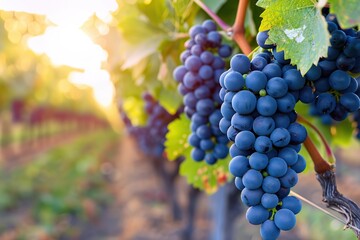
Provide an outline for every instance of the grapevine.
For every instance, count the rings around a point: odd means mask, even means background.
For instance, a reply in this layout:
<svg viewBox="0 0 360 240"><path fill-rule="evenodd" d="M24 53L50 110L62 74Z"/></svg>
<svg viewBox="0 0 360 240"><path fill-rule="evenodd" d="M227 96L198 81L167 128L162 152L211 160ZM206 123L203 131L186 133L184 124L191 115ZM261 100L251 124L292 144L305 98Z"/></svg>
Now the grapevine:
<svg viewBox="0 0 360 240"><path fill-rule="evenodd" d="M263 239L277 239L283 231L291 231L303 216L298 215L303 207L305 198L293 192L293 187L298 183L298 174L313 171L321 185L326 206L343 214L346 226L358 233L358 209L355 203L338 193L335 178L335 148L355 143L351 137L358 134L359 109L360 105L358 81L359 68L359 19L354 9L360 10L352 1L341 4L336 1L315 2L310 0L249 1L241 0L236 6L228 1L206 1L196 0L191 2L175 1L161 9L165 11L163 16L174 16L163 24L155 23L150 13L145 12L142 21L148 18L148 26L156 32L153 36L164 35L161 42L155 40L153 48L159 50L160 54L155 51L143 58L146 66L144 71L132 72L132 76L140 76L137 84L155 93L161 104L174 112L180 105L169 101L179 96L184 107L183 114L170 124L162 150L171 160L181 157L180 172L190 184L208 193L214 193L223 183L233 182L243 203L247 208L246 218L251 224L259 225L259 232ZM152 71L153 84L149 84L148 71L156 60L161 61L159 71ZM163 90L156 85L158 80L162 82ZM168 81L168 73L172 73L172 82ZM173 93L175 84L178 95ZM126 95L125 89L121 94Z"/></svg>
<svg viewBox="0 0 360 240"><path fill-rule="evenodd" d="M225 158L228 154L228 150L227 146L228 140L220 130L218 125L221 117L220 107L221 101L218 94L220 87L217 83L221 74L224 72L225 64L224 58L230 57L233 48L226 44L222 44L222 36L216 31L217 27L213 21L208 20L199 25L193 26L189 32L190 38L185 44L186 49L181 55L181 60L184 65L177 67L174 71L174 79L179 82L178 90L184 97L183 101L185 106L184 111L187 116L191 119L192 123L191 127L192 133L189 137L189 144L193 147L191 155L195 161L200 161L204 160L209 164L214 164L219 159Z"/></svg>

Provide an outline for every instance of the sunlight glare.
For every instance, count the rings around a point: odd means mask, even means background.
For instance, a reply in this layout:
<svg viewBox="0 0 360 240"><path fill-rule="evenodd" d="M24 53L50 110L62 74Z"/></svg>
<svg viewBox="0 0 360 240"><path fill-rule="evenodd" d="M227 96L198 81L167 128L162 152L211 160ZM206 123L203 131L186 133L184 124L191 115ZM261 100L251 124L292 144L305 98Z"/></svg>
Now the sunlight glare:
<svg viewBox="0 0 360 240"><path fill-rule="evenodd" d="M49 20L54 24L63 26L80 27L88 19L94 14L102 20L108 23L111 19L109 12L112 12L116 10L118 6L116 0L100 0L102 1L94 0L49 0L45 1L41 0L0 0L0 9L8 11L20 11L42 15L46 15Z"/></svg>
<svg viewBox="0 0 360 240"><path fill-rule="evenodd" d="M79 85L86 85L92 87L93 91L94 97L99 104L104 107L109 107L113 101L114 96L115 94L115 90L113 84L110 79L110 76L108 72L104 70L87 70L84 72L72 72L69 77L69 81L74 84Z"/></svg>
<svg viewBox="0 0 360 240"><path fill-rule="evenodd" d="M46 53L55 65L65 65L76 68L83 69L94 68L99 69L101 66L101 62L106 61L107 57L107 52L98 45L94 44L90 37L84 33L81 29L77 29L65 27L48 27L45 33L39 36L33 37L28 40L28 46L34 51L39 54Z"/></svg>

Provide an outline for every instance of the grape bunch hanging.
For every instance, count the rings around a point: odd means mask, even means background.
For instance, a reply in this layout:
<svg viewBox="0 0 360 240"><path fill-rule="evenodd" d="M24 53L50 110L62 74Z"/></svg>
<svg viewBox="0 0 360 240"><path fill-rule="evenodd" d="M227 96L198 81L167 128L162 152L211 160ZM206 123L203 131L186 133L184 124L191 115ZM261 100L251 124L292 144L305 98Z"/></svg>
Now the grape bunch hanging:
<svg viewBox="0 0 360 240"><path fill-rule="evenodd" d="M261 225L260 233L264 239L276 239L282 230L291 230L296 224L295 215L301 210L301 202L295 197L289 196L290 190L298 181L297 174L305 170L305 159L298 153L307 136L307 131L302 125L296 122L297 116L294 107L299 98L299 92L305 87L305 79L301 76L300 72L283 59L283 55L274 49L273 53L267 51L256 55L251 62L247 56L239 54L232 57L229 70L221 75L220 80L221 87L220 98L224 101L221 107L222 118L219 125L222 132L227 134L230 141L234 142L230 149L231 160L229 166L229 170L235 177L235 185L241 192L241 198L244 204L250 207L245 216L251 224Z"/></svg>
<svg viewBox="0 0 360 240"><path fill-rule="evenodd" d="M268 32L260 32L257 37L257 41L260 47L267 50L257 55L250 61L245 55L239 54L232 57L230 64L231 68L220 77L220 98L224 101L221 107L222 118L220 122L220 128L234 144L230 148L231 161L229 165L229 170L235 177L235 185L241 192L241 198L244 204L250 207L245 216L251 224L260 225L260 233L263 239L277 239L281 230L287 231L293 228L296 222L295 216L301 209L301 203L295 196L288 196L291 188L298 182L297 174L303 171L306 166L304 158L298 153L307 136L306 129L300 124L296 122L297 115L294 108L298 101L308 104L312 104L313 111L318 115L326 116L336 121L342 121L351 113L358 111L360 103L357 93L358 85L356 80L349 75L348 71L354 73L358 72L357 65L359 61L360 52L358 43L359 39L356 31L341 31L334 17L332 22L328 22L331 37L328 57L320 60L317 66L313 65L309 71L304 76L284 58L284 52L276 50L276 45L266 44Z"/></svg>
<svg viewBox="0 0 360 240"><path fill-rule="evenodd" d="M196 161L204 161L209 164L215 164L217 160L225 158L228 154L228 138L219 130L219 122L222 116L220 110L221 100L218 94L220 87L218 83L220 75L225 71L225 59L231 55L233 49L228 45L222 43L222 37L218 31L215 23L210 20L206 20L200 25L193 26L189 31L190 38L185 44L186 49L180 56L183 65L177 67L173 72L175 80L179 82L178 89L179 93L184 96L183 101L185 106L184 111L187 116L191 119L191 127L192 133L189 137L188 141L193 148L190 156Z"/></svg>
<svg viewBox="0 0 360 240"><path fill-rule="evenodd" d="M174 120L179 117L179 116L183 109L179 109L175 114L171 114L162 106L159 103L153 96L146 92L142 97L145 102L144 109L148 116L147 121L145 126L136 126L132 125L131 120L129 119L124 111L121 111L121 117L130 135L134 137L137 141L139 147L144 153L154 157L163 157L165 137L168 130L168 124Z"/></svg>

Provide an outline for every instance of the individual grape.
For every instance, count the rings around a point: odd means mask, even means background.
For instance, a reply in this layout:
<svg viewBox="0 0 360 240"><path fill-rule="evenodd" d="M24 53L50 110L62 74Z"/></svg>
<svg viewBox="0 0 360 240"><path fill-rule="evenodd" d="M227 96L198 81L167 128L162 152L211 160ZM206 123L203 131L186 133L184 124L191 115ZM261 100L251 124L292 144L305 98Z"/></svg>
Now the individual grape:
<svg viewBox="0 0 360 240"><path fill-rule="evenodd" d="M266 49L270 49L274 47L276 45L272 44L265 44L265 43L268 38L268 31L262 31L264 32L259 32L257 35L256 40L258 45L262 48Z"/></svg>
<svg viewBox="0 0 360 240"><path fill-rule="evenodd" d="M331 73L337 69L336 62L334 61L326 60L322 60L324 61L319 61L318 65L321 69L322 73L322 75L326 77L330 75Z"/></svg>
<svg viewBox="0 0 360 240"><path fill-rule="evenodd" d="M339 30L334 30L331 34L330 42L333 47L336 48L341 48L345 45L346 41L346 35L343 31Z"/></svg>
<svg viewBox="0 0 360 240"><path fill-rule="evenodd" d="M283 78L279 77L274 77L268 80L266 87L266 90L269 95L275 98L279 98L284 96L288 91L288 86L286 82Z"/></svg>
<svg viewBox="0 0 360 240"><path fill-rule="evenodd" d="M339 102L344 109L348 112L354 112L358 110L360 106L360 101L359 97L355 94L351 92L341 95Z"/></svg>
<svg viewBox="0 0 360 240"><path fill-rule="evenodd" d="M245 80L247 88L252 91L254 92L258 92L266 87L267 79L266 75L263 72L256 70L254 71L253 71L247 75ZM238 91L242 88L240 88L234 91Z"/></svg>
<svg viewBox="0 0 360 240"><path fill-rule="evenodd" d="M268 62L265 57L259 56L257 55L251 62L251 70L259 70L259 71L263 70L263 69L268 63Z"/></svg>
<svg viewBox="0 0 360 240"><path fill-rule="evenodd" d="M225 45L225 43L223 46L222 44L218 50L218 53L220 57L226 58L231 56L232 50L232 49L229 45Z"/></svg>
<svg viewBox="0 0 360 240"><path fill-rule="evenodd" d="M241 90L244 87L245 81L243 77L240 73L234 71L227 73L224 79L224 87L229 91L237 91Z"/></svg>
<svg viewBox="0 0 360 240"><path fill-rule="evenodd" d="M264 136L261 136L257 137L254 144L254 148L256 152L262 153L266 153L272 150L273 145L271 140L268 137Z"/></svg>
<svg viewBox="0 0 360 240"><path fill-rule="evenodd" d="M231 121L231 125L236 129L239 131L246 130L252 130L252 128L254 120L252 116L246 115L241 115L237 113L236 113L232 116Z"/></svg>
<svg viewBox="0 0 360 240"><path fill-rule="evenodd" d="M279 179L275 177L271 176L266 176L263 181L262 188L266 193L276 193L280 190L281 184Z"/></svg>
<svg viewBox="0 0 360 240"><path fill-rule="evenodd" d="M247 73L250 69L250 61L246 55L240 54L238 54L233 56L230 62L230 65L232 70L240 73L243 74Z"/></svg>
<svg viewBox="0 0 360 240"><path fill-rule="evenodd" d="M329 77L329 81L330 87L331 87L336 90L343 90L347 88L350 84L351 79L349 75L345 72L341 70L335 70Z"/></svg>
<svg viewBox="0 0 360 240"><path fill-rule="evenodd" d="M298 177L296 172L293 169L289 168L288 167L286 174L280 178L280 181L282 186L288 188L294 187L298 181Z"/></svg>
<svg viewBox="0 0 360 240"><path fill-rule="evenodd" d="M260 234L263 240L274 240L278 238L280 234L280 229L275 225L274 221L270 220L266 220L265 222L261 224L260 230Z"/></svg>
<svg viewBox="0 0 360 240"><path fill-rule="evenodd" d="M295 214L289 210L287 209L281 209L275 213L274 222L277 227L281 230L287 231L292 229L295 226L296 222Z"/></svg>
<svg viewBox="0 0 360 240"><path fill-rule="evenodd" d="M275 128L275 122L272 117L259 116L255 118L253 122L253 130L257 135L264 136L270 135L270 134Z"/></svg>
<svg viewBox="0 0 360 240"><path fill-rule="evenodd" d="M259 205L257 205L249 208L246 213L246 218L250 223L254 225L258 225L263 223L268 219L269 215L269 211L263 207Z"/></svg>
<svg viewBox="0 0 360 240"><path fill-rule="evenodd" d="M282 199L282 208L288 209L294 213L294 214L298 214L301 210L302 206L301 201L297 198L293 196L288 196Z"/></svg>
<svg viewBox="0 0 360 240"><path fill-rule="evenodd" d="M336 105L336 100L332 94L328 93L320 93L315 100L315 105L317 109L318 112L324 114L328 114L332 112L335 109Z"/></svg>
<svg viewBox="0 0 360 240"><path fill-rule="evenodd" d="M244 174L250 169L249 165L249 161L246 157L242 156L236 156L230 161L229 166L229 170L234 176L239 177L243 177Z"/></svg>
<svg viewBox="0 0 360 240"><path fill-rule="evenodd" d="M233 98L232 102L232 106L235 111L240 114L248 114L254 111L256 107L257 100L255 95L251 92L247 90L237 92Z"/></svg>
<svg viewBox="0 0 360 240"><path fill-rule="evenodd" d="M289 59L285 60L285 55L284 51L279 51L281 52L276 51L276 48L273 48L273 54L275 59L281 64L285 65L290 63L290 60Z"/></svg>
<svg viewBox="0 0 360 240"><path fill-rule="evenodd" d="M199 148L193 148L191 152L191 157L196 161L201 161L205 156L205 151Z"/></svg>
<svg viewBox="0 0 360 240"><path fill-rule="evenodd" d="M269 193L264 193L262 196L261 201L261 205L265 208L269 209L274 208L278 205L279 201L278 195Z"/></svg>
<svg viewBox="0 0 360 240"><path fill-rule="evenodd" d="M299 95L299 99L301 102L309 104L310 103L314 102L315 98L315 96L313 92L313 88L309 86L305 86L300 90Z"/></svg>
<svg viewBox="0 0 360 240"><path fill-rule="evenodd" d="M242 180L244 185L246 189L252 190L260 188L262 185L263 178L262 174L258 171L253 169L250 169L243 175Z"/></svg>
<svg viewBox="0 0 360 240"><path fill-rule="evenodd" d="M282 75L282 71L280 67L278 67L280 66L274 63L271 63L269 64L263 68L262 72L266 75L268 79L270 79L276 77L281 77Z"/></svg>
<svg viewBox="0 0 360 240"><path fill-rule="evenodd" d="M287 129L290 134L290 143L293 144L299 144L304 142L307 136L307 132L305 127L302 125L296 122L292 123L291 123L289 127Z"/></svg>
<svg viewBox="0 0 360 240"><path fill-rule="evenodd" d="M235 145L241 150L247 150L251 149L254 145L256 139L254 134L250 131L242 131L238 133L235 138Z"/></svg>
<svg viewBox="0 0 360 240"><path fill-rule="evenodd" d="M241 193L241 199L244 204L250 207L251 206L255 206L260 204L262 196L263 196L264 192L259 188L260 189L251 190L247 188L243 185L243 182L241 182L242 186L244 186L244 187Z"/></svg>
<svg viewBox="0 0 360 240"><path fill-rule="evenodd" d="M275 114L277 110L277 104L276 100L272 97L268 95L267 96L261 97L258 99L256 107L257 111L263 116L271 116Z"/></svg>
<svg viewBox="0 0 360 240"><path fill-rule="evenodd" d="M336 63L337 68L344 71L348 71L352 69L355 65L356 60L355 57L349 57L344 54L342 54L337 58Z"/></svg>
<svg viewBox="0 0 360 240"><path fill-rule="evenodd" d="M284 128L278 128L274 129L270 136L270 139L273 145L277 147L286 147L290 142L291 138L290 134L288 130Z"/></svg>
<svg viewBox="0 0 360 240"><path fill-rule="evenodd" d="M321 76L321 68L319 66L313 65L312 66L305 75L305 78L310 81L314 81L320 78ZM329 53L328 54L329 56Z"/></svg>
<svg viewBox="0 0 360 240"><path fill-rule="evenodd" d="M287 113L291 112L294 108L296 103L296 101L292 94L288 93L286 93L283 97L279 98L276 99L277 103L278 110L283 113Z"/></svg>
<svg viewBox="0 0 360 240"><path fill-rule="evenodd" d="M278 156L286 161L289 167L290 166L294 165L298 160L298 155L296 151L292 148L288 147L284 147L278 152Z"/></svg>
<svg viewBox="0 0 360 240"><path fill-rule="evenodd" d="M300 72L298 70L294 69L290 69L284 73L283 78L288 85L289 90L299 90L303 88L305 83L305 78L301 76Z"/></svg>
<svg viewBox="0 0 360 240"><path fill-rule="evenodd" d="M287 171L288 167L286 163L283 159L278 157L274 157L269 160L269 163L267 167L267 171L270 176L275 177L281 177L285 175Z"/></svg>
<svg viewBox="0 0 360 240"><path fill-rule="evenodd" d="M252 169L259 170L259 171L265 169L268 164L269 160L266 154L263 154L258 152L254 152L254 153L250 155L249 160L249 165L250 165Z"/></svg>
<svg viewBox="0 0 360 240"><path fill-rule="evenodd" d="M234 182L237 189L241 191L246 187L243 185L241 177L235 177L235 181ZM261 194L262 196L262 193Z"/></svg>

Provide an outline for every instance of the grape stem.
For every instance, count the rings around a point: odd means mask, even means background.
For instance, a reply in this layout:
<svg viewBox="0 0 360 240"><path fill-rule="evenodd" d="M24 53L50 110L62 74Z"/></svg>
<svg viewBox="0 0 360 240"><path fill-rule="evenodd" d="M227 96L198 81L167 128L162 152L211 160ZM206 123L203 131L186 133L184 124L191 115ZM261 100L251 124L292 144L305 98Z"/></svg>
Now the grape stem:
<svg viewBox="0 0 360 240"><path fill-rule="evenodd" d="M244 54L248 55L250 54L252 50L250 45L246 39L245 34L245 22L246 12L248 4L248 0L239 0L239 2L236 17L234 24L232 28L232 36Z"/></svg>
<svg viewBox="0 0 360 240"><path fill-rule="evenodd" d="M310 156L314 164L315 171L316 173L316 177L320 184L323 192L323 202L325 202L327 207L341 214L346 220L346 227L351 228L355 233L360 240L360 209L356 203L342 195L337 189L335 172L334 169L334 165L330 165L328 162L323 159L315 145L308 135L305 141L304 140L304 145Z"/></svg>
<svg viewBox="0 0 360 240"><path fill-rule="evenodd" d="M245 22L246 12L249 0L239 0L239 2L235 21L232 27L226 24L220 17L201 1L199 0L192 0L204 11L218 24L221 29L231 36L231 37L238 45L242 51L246 55L250 54L252 50L250 45L245 36Z"/></svg>
<svg viewBox="0 0 360 240"><path fill-rule="evenodd" d="M329 144L324 136L318 128L313 124L309 121L303 117L299 115L298 115L297 119L298 121L307 125L316 132L316 133L320 138L325 148L328 162L332 164L335 163L335 157Z"/></svg>
<svg viewBox="0 0 360 240"><path fill-rule="evenodd" d="M308 135L305 141L304 140L304 145L310 156L314 164L315 172L318 174L322 174L333 169L333 166L331 165L326 161L324 159L321 155L313 142Z"/></svg>
<svg viewBox="0 0 360 240"><path fill-rule="evenodd" d="M232 28L228 25L214 12L205 4L202 1L198 0L193 0L196 4L212 18L219 26L223 31L228 32Z"/></svg>

